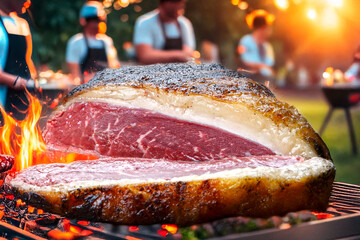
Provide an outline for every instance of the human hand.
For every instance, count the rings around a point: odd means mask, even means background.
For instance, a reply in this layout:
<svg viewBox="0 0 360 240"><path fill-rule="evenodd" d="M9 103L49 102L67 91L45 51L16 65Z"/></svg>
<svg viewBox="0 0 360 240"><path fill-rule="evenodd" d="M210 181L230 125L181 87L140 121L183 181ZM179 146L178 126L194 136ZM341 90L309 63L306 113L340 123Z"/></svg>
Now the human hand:
<svg viewBox="0 0 360 240"><path fill-rule="evenodd" d="M275 74L275 72L270 66L264 65L260 67L259 72L263 75L267 77L273 77Z"/></svg>
<svg viewBox="0 0 360 240"><path fill-rule="evenodd" d="M186 62L193 58L193 53L192 51L182 50L178 50L180 51L176 51L176 53L174 57L175 57L175 61L178 62Z"/></svg>
<svg viewBox="0 0 360 240"><path fill-rule="evenodd" d="M15 90L24 90L27 84L27 80L23 78L19 77L17 77L17 80L16 78L12 86L11 87Z"/></svg>

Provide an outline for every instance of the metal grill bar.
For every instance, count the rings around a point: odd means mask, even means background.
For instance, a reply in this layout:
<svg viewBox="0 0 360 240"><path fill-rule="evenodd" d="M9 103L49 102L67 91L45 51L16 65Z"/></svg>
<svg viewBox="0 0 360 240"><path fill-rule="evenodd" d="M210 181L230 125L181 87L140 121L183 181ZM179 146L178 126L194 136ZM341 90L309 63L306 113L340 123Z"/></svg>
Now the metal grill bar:
<svg viewBox="0 0 360 240"><path fill-rule="evenodd" d="M337 212L341 214L345 214L360 213L360 186L351 184L336 182L334 182L332 191L331 196L329 200L329 207L335 208L336 212Z"/></svg>
<svg viewBox="0 0 360 240"><path fill-rule="evenodd" d="M35 235L19 228L11 225L7 223L3 222L0 221L0 233L8 233L9 236L6 237L19 238L29 240L47 240L43 238Z"/></svg>

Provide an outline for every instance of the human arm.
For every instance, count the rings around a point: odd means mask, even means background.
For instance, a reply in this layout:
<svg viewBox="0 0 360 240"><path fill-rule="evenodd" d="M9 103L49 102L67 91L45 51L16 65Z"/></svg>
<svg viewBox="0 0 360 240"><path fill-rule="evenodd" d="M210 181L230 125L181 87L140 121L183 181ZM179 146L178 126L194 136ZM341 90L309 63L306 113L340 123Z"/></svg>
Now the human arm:
<svg viewBox="0 0 360 240"><path fill-rule="evenodd" d="M67 65L70 75L71 80L74 85L79 85L81 83L80 78L81 80L81 76L80 65L77 63L72 63L68 62Z"/></svg>
<svg viewBox="0 0 360 240"><path fill-rule="evenodd" d="M180 50L167 50L157 49L155 46L157 41L153 36L157 34L153 29L157 27L157 23L152 20L146 19L138 19L135 25L134 34L134 42L137 59L141 64L165 63L168 62L185 62L192 57L192 50L191 52L184 48Z"/></svg>
<svg viewBox="0 0 360 240"><path fill-rule="evenodd" d="M25 87L27 82L28 81L23 78L10 74L5 72L0 69L0 84L2 84L6 85L11 88L17 90L21 90L25 89Z"/></svg>
<svg viewBox="0 0 360 240"><path fill-rule="evenodd" d="M135 46L138 60L141 64L165 63L170 62L184 62L188 61L188 59L192 57L192 50L190 53L188 49L178 50L166 50L168 51L155 49L150 45L146 44L139 44Z"/></svg>
<svg viewBox="0 0 360 240"><path fill-rule="evenodd" d="M116 68L120 67L120 63L118 59L117 51L113 43L113 41L110 37L104 36L106 38L104 39L106 46L106 51L108 62L110 68Z"/></svg>
<svg viewBox="0 0 360 240"><path fill-rule="evenodd" d="M275 73L272 67L274 63L273 53L271 45L266 44L265 47L266 54L265 59L260 60L258 46L253 41L251 37L248 35L241 39L238 45L237 51L241 60L245 67L247 69L254 72L258 72L264 75L269 76L273 76Z"/></svg>
<svg viewBox="0 0 360 240"><path fill-rule="evenodd" d="M66 61L68 69L69 70L71 83L75 85L79 85L81 83L81 79L82 75L80 65L81 59L83 55L83 51L82 46L80 43L79 37L75 36L68 41L66 49Z"/></svg>

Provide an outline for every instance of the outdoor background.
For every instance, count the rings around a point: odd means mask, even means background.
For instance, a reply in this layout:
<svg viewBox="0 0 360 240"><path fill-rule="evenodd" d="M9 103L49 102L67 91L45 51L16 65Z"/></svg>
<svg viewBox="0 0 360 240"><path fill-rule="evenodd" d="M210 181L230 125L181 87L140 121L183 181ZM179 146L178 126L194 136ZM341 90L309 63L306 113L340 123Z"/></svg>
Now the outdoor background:
<svg viewBox="0 0 360 240"><path fill-rule="evenodd" d="M304 88L298 90L296 73L287 85L292 89L274 89L275 93L279 98L296 106L305 116L318 132L328 108L318 84L325 69L330 66L345 71L352 62L354 51L360 43L360 23L358 19L359 0L253 0L249 1L229 0L187 0L186 15L191 21L194 27L198 49L202 40L210 40L220 48L221 62L228 67L236 69L237 65L236 47L240 38L249 32L244 19L246 14L254 9L265 9L274 14L276 18L273 29L273 35L271 41L276 53L276 68L280 73L291 62L294 73L299 69L305 69L311 82ZM78 21L78 14L84 0L63 0L59 1L37 0L32 0L31 11L23 16L29 21L33 33L34 49L33 58L37 66L46 65L55 71L60 70L66 72L65 63L65 50L68 39L73 35L81 31ZM135 20L141 15L156 8L158 0L139 0L135 1L123 0L105 0L104 4L109 12L107 34L112 37L121 62L127 61L123 46L124 42L131 42ZM334 161L337 167L337 181L341 181L360 184L360 156L351 155L350 143L344 115L342 111L338 110L330 122L323 136L324 140L330 148ZM356 135L359 148L360 136L360 114L358 108L353 110L353 120L356 130Z"/></svg>

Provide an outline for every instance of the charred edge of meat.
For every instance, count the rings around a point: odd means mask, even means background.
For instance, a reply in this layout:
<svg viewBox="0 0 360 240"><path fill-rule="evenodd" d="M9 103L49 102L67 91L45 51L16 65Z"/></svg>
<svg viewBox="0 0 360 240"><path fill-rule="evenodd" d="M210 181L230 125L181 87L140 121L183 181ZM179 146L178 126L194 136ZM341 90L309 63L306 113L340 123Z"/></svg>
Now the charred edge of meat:
<svg viewBox="0 0 360 240"><path fill-rule="evenodd" d="M169 63L171 64L159 64L144 66L134 66L124 67L117 69L107 69L97 73L88 83L78 86L67 95L71 96L88 89L106 85L125 85L135 87L140 87L149 86L168 91L172 90L186 94L196 93L197 94L208 94L220 98L225 95L234 94L251 93L270 97L274 97L273 93L264 86L246 78L241 72L226 69L224 66L217 64L193 64L189 63L177 64Z"/></svg>
<svg viewBox="0 0 360 240"><path fill-rule="evenodd" d="M30 204L48 211L74 218L86 220L108 222L130 225L165 223L177 224L183 226L211 221L220 218L237 216L260 217L269 217L275 215L283 215L289 212L307 209L321 211L326 210L336 170L331 169L317 177L308 177L299 181L275 180L276 187L274 187L274 180L265 178L221 179L213 179L202 181L141 184L126 186L116 186L92 188L81 188L65 193L26 193L18 189L13 189L14 194Z"/></svg>

